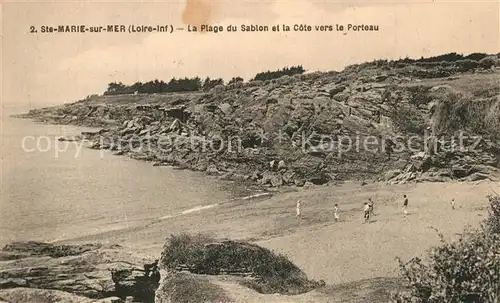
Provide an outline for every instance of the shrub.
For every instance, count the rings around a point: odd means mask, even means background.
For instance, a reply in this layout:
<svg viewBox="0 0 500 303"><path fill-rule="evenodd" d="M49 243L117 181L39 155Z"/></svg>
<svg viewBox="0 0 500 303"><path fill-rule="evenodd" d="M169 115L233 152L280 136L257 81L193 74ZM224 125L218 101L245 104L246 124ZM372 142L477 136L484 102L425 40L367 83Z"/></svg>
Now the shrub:
<svg viewBox="0 0 500 303"><path fill-rule="evenodd" d="M418 85L420 86L410 87L408 88L410 92L410 101L409 99L410 104L414 105L418 107L424 105L428 105L433 99L431 95L429 93L430 87L426 86L424 86Z"/></svg>
<svg viewBox="0 0 500 303"><path fill-rule="evenodd" d="M479 303L497 303L500 299L500 212L500 197L489 197L490 207L490 214L480 229L463 234L457 242L446 243L441 236L442 245L433 249L429 256L429 261L426 265L420 258L414 258L405 264L400 261L401 273L408 283L408 291L395 294L391 297L392 302L404 303L409 302L434 303L450 302Z"/></svg>
<svg viewBox="0 0 500 303"><path fill-rule="evenodd" d="M479 63L476 61L470 59L466 59L464 60L460 60L456 61L456 65L457 65L459 71L464 72L466 72L474 69L478 67L479 67Z"/></svg>
<svg viewBox="0 0 500 303"><path fill-rule="evenodd" d="M483 226L483 230L490 234L496 234L500 235L500 196L492 196L488 197L490 202L490 206L488 218L484 221Z"/></svg>
<svg viewBox="0 0 500 303"><path fill-rule="evenodd" d="M170 275L165 281L161 289L157 291L159 298L154 302L176 302L180 303L185 302L231 302L230 298L227 295L223 288L206 280L196 278L188 274L183 273L179 273L174 275Z"/></svg>
<svg viewBox="0 0 500 303"><path fill-rule="evenodd" d="M229 241L218 242L208 237L201 235L192 236L185 234L171 236L165 245L161 260L161 265L172 270L180 266L187 268L191 273L200 274L217 275L223 273L250 273L257 279L246 281L244 284L262 293L269 293L296 294L306 292L322 284L318 282L309 280L305 274L285 256L274 253L267 249L249 243Z"/></svg>
<svg viewBox="0 0 500 303"><path fill-rule="evenodd" d="M484 68L487 69L491 68L493 66L500 66L500 60L497 58L493 56L489 56L484 58L479 61L479 65Z"/></svg>
<svg viewBox="0 0 500 303"><path fill-rule="evenodd" d="M406 134L423 134L425 127L425 118L423 114L420 110L414 106L410 104L403 104L395 107L391 112L390 117L396 129Z"/></svg>
<svg viewBox="0 0 500 303"><path fill-rule="evenodd" d="M498 130L500 126L500 101L497 97L489 98L476 99L468 95L459 93L450 93L439 102L433 114L436 132L439 134L447 134L459 130L467 130L477 134L489 136L493 138L499 138Z"/></svg>
<svg viewBox="0 0 500 303"><path fill-rule="evenodd" d="M243 82L244 80L243 78L239 77L233 77L227 84L229 85L234 83Z"/></svg>
<svg viewBox="0 0 500 303"><path fill-rule="evenodd" d="M259 80L262 81L276 79L286 75L291 76L298 74L302 74L306 71L304 69L301 65L297 65L299 66L286 67L282 69L271 71L261 72L257 74L256 75L251 81L255 80Z"/></svg>

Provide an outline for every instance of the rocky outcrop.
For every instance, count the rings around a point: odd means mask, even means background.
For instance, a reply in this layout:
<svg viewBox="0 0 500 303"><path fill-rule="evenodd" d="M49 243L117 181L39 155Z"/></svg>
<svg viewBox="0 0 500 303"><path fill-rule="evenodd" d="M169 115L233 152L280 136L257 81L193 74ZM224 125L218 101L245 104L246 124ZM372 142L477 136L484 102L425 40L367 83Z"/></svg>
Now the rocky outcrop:
<svg viewBox="0 0 500 303"><path fill-rule="evenodd" d="M467 181L489 180L494 181L500 180L500 169L497 168L500 152L491 141L476 138L476 140L467 140L463 146L459 146L457 142L453 141L440 140L438 144L426 152L420 152L412 155L410 161L404 168L391 170L380 176L378 181L387 181L390 183L403 183L411 181L422 182L422 181L439 182L444 182L452 180Z"/></svg>
<svg viewBox="0 0 500 303"><path fill-rule="evenodd" d="M401 162L411 162L412 150L394 151L389 158L383 148L384 140L372 140L384 137L423 137L422 130L440 121L458 119L452 111L435 114L441 99L448 98L453 79L443 79L441 84L421 85L418 78L435 77L432 69L415 66L399 68L362 68L358 66L339 73L316 73L283 77L278 79L220 86L207 92L117 96L105 96L57 107L33 110L25 116L51 123L93 126L106 126L99 132L82 134L92 148L110 150L119 155L126 155L139 160L150 161L156 165L171 165L203 172L226 179L255 182L263 186L276 187L285 185L322 184L339 179L375 179L394 169L400 169ZM500 167L497 151L492 160L482 164L495 168ZM495 121L500 118L496 112L488 111L487 121ZM488 108L496 108L495 97L488 95ZM461 158L469 165L475 165L465 156ZM455 71L451 68L445 68L446 74ZM445 151L436 157L448 157ZM476 113L474 117L480 120L480 113ZM461 128L473 123L462 123ZM372 143L364 144L367 137ZM400 177L407 180L414 178Z"/></svg>
<svg viewBox="0 0 500 303"><path fill-rule="evenodd" d="M6 246L0 251L0 299L9 302L44 302L48 300L52 302L125 302L127 297L145 302L153 302L155 290L158 286L159 278L153 276L141 266L146 260L141 260L126 252L120 246L108 246L97 244L67 245L58 245L36 242L17 242Z"/></svg>

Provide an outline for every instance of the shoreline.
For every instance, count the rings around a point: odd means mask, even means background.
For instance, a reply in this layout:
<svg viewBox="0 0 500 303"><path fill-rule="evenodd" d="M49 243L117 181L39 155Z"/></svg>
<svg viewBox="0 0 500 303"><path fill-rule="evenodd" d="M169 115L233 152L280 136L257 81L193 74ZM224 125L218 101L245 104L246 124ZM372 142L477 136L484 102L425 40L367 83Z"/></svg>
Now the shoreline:
<svg viewBox="0 0 500 303"><path fill-rule="evenodd" d="M336 186L318 186L307 190L263 196L248 200L242 200L196 211L189 211L180 216L175 216L133 228L106 232L57 242L63 244L102 243L108 245L118 244L139 256L152 258L162 251L166 237L180 233L202 234L222 240L247 241L286 255L313 279L322 279L331 286L378 278L396 278L398 274L398 265L394 258L401 257L405 260L415 256L422 256L432 247L440 244L435 228L451 241L457 237L468 224L475 228L486 214L486 196L492 193L497 183L484 181L479 182L466 182L428 183L389 185L378 183L361 186L355 183L347 183ZM370 224L362 224L362 204L368 197L374 197L377 214ZM404 192L411 197L408 218L403 217L398 201ZM308 202L303 207L303 218L298 224L294 212L296 199ZM338 202L341 209L341 222L334 222L332 206ZM453 196L457 201L457 210L450 212L448 202ZM430 196L439 189L435 200Z"/></svg>
<svg viewBox="0 0 500 303"><path fill-rule="evenodd" d="M492 90L490 80L498 74L461 73L457 78L419 79L403 76L398 69L362 69L332 74L312 74L219 87L200 94L132 96L94 97L82 102L31 111L22 118L41 119L48 125L92 125L95 131L81 132L80 141L75 141L77 136L56 141L90 142L89 149L138 161L105 160L116 165L109 167L90 162L97 157L87 159L79 176L53 184L36 183L47 195L29 196L28 202L46 197L45 204L23 205L25 220L36 220L37 214L30 213L35 205L39 213L47 213L46 223L57 217L55 224L45 226L52 243L86 245L94 243L108 247L119 246L131 258L158 259L171 236L203 234L222 244L227 240L258 246L284 256L313 280L326 282L327 287L296 296L286 296L291 301L331 302L336 290L345 288L355 293L360 284L371 290L393 284L400 272L396 259L406 260L427 254L428 250L440 244L440 233L446 241L454 241L464 230L464 226L477 227L486 215L486 196L494 192L498 185L500 153L497 140L481 137L475 142L465 142L465 149L455 149L455 131L471 130L465 125L449 125L446 121L456 118L453 110L466 110L468 103L482 97L483 111L467 113L484 123L499 100L482 94L463 101L460 94L477 94L477 88L466 85L472 81L483 81ZM425 136L409 122L416 123L417 128L443 128L451 138L439 143L440 149L434 153L416 152L411 149L395 152L352 150L338 157L326 151L301 150L295 143L316 132L334 139L342 147L342 138L351 138L357 134L374 138L382 134L402 135L405 139L417 139L417 148ZM242 150L193 149L192 138L231 137L242 138ZM290 134L290 140L283 143L258 141L260 132ZM376 214L367 222L362 222L363 206L369 199L374 199ZM212 281L232 294L257 295L253 291ZM76 210L89 215L79 218L81 226L64 217L65 212ZM84 198L80 190L82 181L93 190L93 195ZM156 139L163 137L180 139L161 146ZM410 213L402 212L402 201L408 196ZM301 216L295 215L297 199L302 202ZM339 204L340 220L335 219L332 208ZM62 169L74 173L76 161ZM48 169L50 183L57 181ZM33 166L30 161L25 172L30 173ZM403 107L410 110L397 117ZM263 301L272 297L256 295ZM165 170L150 165L171 167ZM58 195L59 188L68 195ZM15 201L24 202L22 196Z"/></svg>
<svg viewBox="0 0 500 303"><path fill-rule="evenodd" d="M156 166L168 166L202 172L225 180L243 182L266 188L301 187L307 184L320 185L343 180L355 180L360 182L385 181L396 183L426 181L444 182L454 180L474 181L484 179L498 180L500 173L498 140L487 134L475 136L483 130L469 130L465 125L450 129L444 121L454 119L450 113L433 109L447 106L446 100L465 94L479 94L473 84L482 81L490 87L498 71L485 74L470 72L459 74L456 78L405 79L398 68L388 71L359 70L355 76L367 78L361 83L345 77L355 75L349 70L334 74L323 73L282 77L274 80L239 83L218 87L204 93L99 96L63 106L37 109L16 117L43 121L47 124L74 125L98 127L100 131L83 133L82 138L90 142L91 148L150 162ZM404 100L396 101L407 107L409 117L398 117L399 107L395 105L394 92ZM441 129L434 142L434 150L426 151L430 142L425 129L433 131ZM485 115L496 106L496 98L483 97ZM308 84L307 92L300 91L303 84ZM236 138L236 151L232 147L232 138ZM366 142L374 139L377 143L375 147ZM455 131L460 131L458 147ZM398 146L390 148L389 140ZM357 145L362 138L363 149ZM350 142L346 148L344 138Z"/></svg>

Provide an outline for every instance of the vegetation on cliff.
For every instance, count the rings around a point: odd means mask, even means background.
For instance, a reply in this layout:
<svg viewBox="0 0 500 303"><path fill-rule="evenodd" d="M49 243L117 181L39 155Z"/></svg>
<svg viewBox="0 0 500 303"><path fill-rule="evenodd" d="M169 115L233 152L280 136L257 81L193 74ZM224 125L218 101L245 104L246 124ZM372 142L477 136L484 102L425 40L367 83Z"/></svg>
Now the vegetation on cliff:
<svg viewBox="0 0 500 303"><path fill-rule="evenodd" d="M206 78L203 85L199 79L185 81L198 83L192 92L184 93L95 96L75 103L53 108L32 110L27 116L51 123L72 124L107 127L100 132L85 135L93 148L110 150L139 159L151 161L158 165L172 165L204 172L226 179L252 181L264 186L303 185L307 182L322 184L335 180L359 180L374 179L392 182L429 181L497 179L500 157L498 131L500 124L498 72L499 60L497 55L473 54L467 56L452 54L415 60L407 59L393 61L381 60L350 66L341 72L315 73L302 74L302 66L262 73L257 78L267 79L281 76L275 79L244 82L242 78L234 77L227 85L221 85L221 80ZM435 135L434 145L429 149L429 135ZM464 60L472 60L478 64L464 64ZM163 87L158 80L152 87ZM462 142L458 139L462 134L466 137Z"/></svg>
<svg viewBox="0 0 500 303"><path fill-rule="evenodd" d="M491 303L500 301L500 196L495 196L489 197L490 207L489 215L479 230L466 230L457 242L448 243L441 237L442 245L433 249L428 257L429 261L425 262L419 258L414 258L406 263L400 262L403 277L407 283L409 290L393 296L392 301L397 303L412 302L431 303L456 302Z"/></svg>
<svg viewBox="0 0 500 303"><path fill-rule="evenodd" d="M163 93L182 92L205 91L209 90L219 85L224 85L224 80L221 78L212 79L207 76L203 81L200 77L186 78L180 79L172 78L168 83L157 79L145 83L137 82L132 85L126 85L121 82L115 82L109 83L107 88L103 95L112 95L133 94L138 93L142 94ZM293 66L277 70L258 73L251 81L256 80L269 80L278 78L285 75L292 76L296 74L301 74L305 71L302 66ZM240 77L233 77L227 84L232 84L245 81Z"/></svg>

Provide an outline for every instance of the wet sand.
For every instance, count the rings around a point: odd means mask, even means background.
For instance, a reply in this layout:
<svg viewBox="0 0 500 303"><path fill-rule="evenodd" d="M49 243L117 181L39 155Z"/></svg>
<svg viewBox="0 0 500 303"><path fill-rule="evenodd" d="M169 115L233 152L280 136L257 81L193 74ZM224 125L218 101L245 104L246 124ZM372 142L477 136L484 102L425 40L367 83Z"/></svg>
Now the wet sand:
<svg viewBox="0 0 500 303"><path fill-rule="evenodd" d="M308 190L302 189L285 193L275 193L271 196L258 196L251 199L233 201L213 207L186 212L182 215L155 221L133 229L114 231L72 240L68 242L94 241L121 244L145 255L158 256L167 237L181 232L204 233L217 237L251 241L288 256L313 279L323 279L329 285L379 277L395 277L399 274L396 256L406 260L414 256L425 256L426 251L440 242L436 229L448 239L454 239L468 225L476 228L487 213L487 195L498 188L498 184L484 181L473 183L426 183L395 185L373 184L362 186L356 183L315 187ZM370 223L362 224L362 205L370 197L375 201L375 214ZM402 212L402 194L409 195L409 214L405 217ZM299 221L295 216L295 204L297 199L303 200L302 217ZM339 203L341 222L334 222L333 208L334 203ZM452 210L449 202L454 197L456 201L456 210Z"/></svg>

